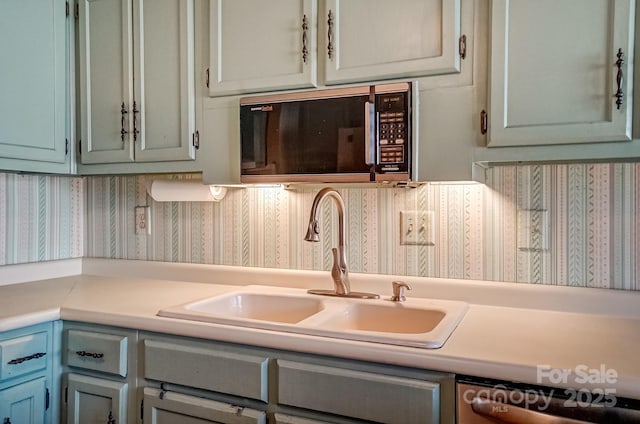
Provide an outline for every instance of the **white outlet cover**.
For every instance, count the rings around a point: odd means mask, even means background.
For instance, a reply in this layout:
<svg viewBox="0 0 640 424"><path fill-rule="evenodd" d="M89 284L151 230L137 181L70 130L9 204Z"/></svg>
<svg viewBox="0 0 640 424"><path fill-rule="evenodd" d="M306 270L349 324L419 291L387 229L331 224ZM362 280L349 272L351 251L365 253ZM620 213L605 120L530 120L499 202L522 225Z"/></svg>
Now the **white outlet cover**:
<svg viewBox="0 0 640 424"><path fill-rule="evenodd" d="M430 246L434 245L434 228L433 230L434 215L434 211L400 211L400 245L421 245Z"/></svg>
<svg viewBox="0 0 640 424"><path fill-rule="evenodd" d="M150 210L149 206L135 206L135 235L151 235Z"/></svg>

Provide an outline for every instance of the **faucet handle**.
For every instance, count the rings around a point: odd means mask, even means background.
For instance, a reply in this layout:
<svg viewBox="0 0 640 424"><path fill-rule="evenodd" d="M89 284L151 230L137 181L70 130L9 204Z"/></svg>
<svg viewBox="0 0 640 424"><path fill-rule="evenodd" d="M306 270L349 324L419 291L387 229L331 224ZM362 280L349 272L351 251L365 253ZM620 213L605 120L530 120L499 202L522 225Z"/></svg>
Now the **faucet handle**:
<svg viewBox="0 0 640 424"><path fill-rule="evenodd" d="M396 302L402 302L406 300L404 293L404 289L411 290L411 287L406 283L402 281L393 281L392 284L393 295L390 300Z"/></svg>

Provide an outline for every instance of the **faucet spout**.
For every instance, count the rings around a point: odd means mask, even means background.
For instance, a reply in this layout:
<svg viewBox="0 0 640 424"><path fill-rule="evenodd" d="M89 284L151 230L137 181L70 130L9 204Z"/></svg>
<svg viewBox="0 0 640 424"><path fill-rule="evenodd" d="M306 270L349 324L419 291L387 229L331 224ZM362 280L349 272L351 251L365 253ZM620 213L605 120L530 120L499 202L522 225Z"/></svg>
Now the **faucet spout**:
<svg viewBox="0 0 640 424"><path fill-rule="evenodd" d="M346 227L344 218L345 208L344 200L338 191L332 188L327 187L320 190L314 198L311 209L307 233L304 239L311 242L319 242L319 231L317 217L319 207L323 200L328 197L332 198L337 207L338 215L338 247L332 249L333 257L333 264L331 273L335 287L335 293L338 295L349 295L350 291L350 283L348 273L346 257L345 240Z"/></svg>
<svg viewBox="0 0 640 424"><path fill-rule="evenodd" d="M327 196L334 200L337 207L338 215L338 231L339 239L337 248L332 248L333 260L331 275L334 282L334 290L328 290L316 289L308 290L309 293L330 296L350 297L364 299L376 299L380 296L373 293L357 292L351 291L348 271L347 267L345 241L346 228L344 216L345 214L345 205L342 197L339 192L332 188L323 188L318 192L313 201L311 209L307 233L304 239L311 242L319 242L319 232L317 216L319 207L322 202Z"/></svg>

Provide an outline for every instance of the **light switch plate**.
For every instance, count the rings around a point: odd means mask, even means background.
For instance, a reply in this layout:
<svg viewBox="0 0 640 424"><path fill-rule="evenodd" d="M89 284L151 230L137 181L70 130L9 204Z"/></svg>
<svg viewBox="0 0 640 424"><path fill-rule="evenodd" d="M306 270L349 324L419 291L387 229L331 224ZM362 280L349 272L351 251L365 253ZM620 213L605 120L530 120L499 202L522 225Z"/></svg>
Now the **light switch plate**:
<svg viewBox="0 0 640 424"><path fill-rule="evenodd" d="M434 215L434 211L400 211L400 245L424 245L431 246L435 244L434 242L433 227Z"/></svg>
<svg viewBox="0 0 640 424"><path fill-rule="evenodd" d="M149 206L135 206L135 235L151 235L150 210Z"/></svg>
<svg viewBox="0 0 640 424"><path fill-rule="evenodd" d="M518 210L517 215L517 246L519 250L540 251L549 249L549 238L550 228L548 214L548 210Z"/></svg>

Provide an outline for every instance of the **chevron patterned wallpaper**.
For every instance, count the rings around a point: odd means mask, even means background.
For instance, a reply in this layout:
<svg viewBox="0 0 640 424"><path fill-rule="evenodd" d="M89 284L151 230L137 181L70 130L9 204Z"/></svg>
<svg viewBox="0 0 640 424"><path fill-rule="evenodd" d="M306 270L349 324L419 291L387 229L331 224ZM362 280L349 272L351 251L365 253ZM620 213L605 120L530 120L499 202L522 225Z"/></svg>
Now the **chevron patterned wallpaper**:
<svg viewBox="0 0 640 424"><path fill-rule="evenodd" d="M83 256L85 205L85 179L76 178L14 174L0 174L0 265L73 258Z"/></svg>
<svg viewBox="0 0 640 424"><path fill-rule="evenodd" d="M640 265L636 260L640 247L640 198L637 194L640 181L640 164L573 164L567 165L506 166L488 169L487 185L427 185L414 189L341 189L347 207L348 255L351 272L358 272L473 279L640 290ZM337 215L328 201L321 210L321 243L313 244L303 241L311 203L317 189L287 190L279 188L251 188L231 190L221 203L157 203L146 195L146 185L152 176L118 176L87 178L87 256L265 267L328 270L331 265L331 247L337 244ZM403 210L426 210L434 212L434 246L400 246L399 241L399 213ZM150 205L152 235L135 235L133 207ZM190 178L194 176L173 176L177 178Z"/></svg>
<svg viewBox="0 0 640 424"><path fill-rule="evenodd" d="M572 164L498 167L487 170L487 185L427 185L414 189L341 189L347 206L349 269L358 272L473 279L640 290L640 195L640 164ZM328 201L322 208L320 244L303 242L310 206L317 189L287 190L279 188L251 188L231 190L221 203L156 203L145 193L152 176L127 176L74 178L0 173L0 265L86 256L265 267L328 270L332 264L330 248L337 243L337 214ZM402 210L434 211L434 246L401 246L399 215ZM134 206L150 205L152 235L135 235ZM196 178L196 175L176 175L169 178Z"/></svg>

